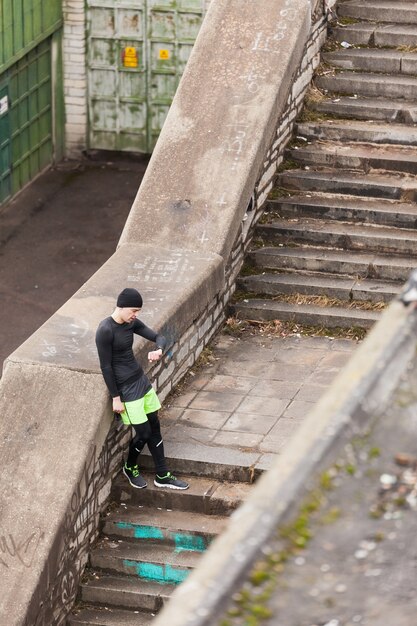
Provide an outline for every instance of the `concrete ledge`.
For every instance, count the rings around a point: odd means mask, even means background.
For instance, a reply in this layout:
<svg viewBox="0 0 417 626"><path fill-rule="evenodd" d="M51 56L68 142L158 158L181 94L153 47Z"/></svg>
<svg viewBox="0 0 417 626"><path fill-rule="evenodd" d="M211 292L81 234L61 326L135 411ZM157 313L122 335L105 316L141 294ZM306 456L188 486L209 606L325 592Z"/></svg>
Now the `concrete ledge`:
<svg viewBox="0 0 417 626"><path fill-rule="evenodd" d="M10 362L35 363L87 372L100 373L95 342L95 332L99 321L112 313L120 286L128 285L139 288L145 302L140 318L156 330L162 330L172 345L201 313L224 285L224 261L215 254L176 250L137 244L129 244L121 247L90 279L83 287L5 361L5 371ZM138 340L136 351L145 344L145 340Z"/></svg>
<svg viewBox="0 0 417 626"><path fill-rule="evenodd" d="M263 475L247 500L233 515L225 532L214 542L197 569L175 593L169 604L154 621L154 626L206 626L217 623L225 606L258 555L262 546L280 524L287 520L300 502L320 470L335 457L348 436L364 430L376 411L385 405L415 353L417 338L417 313L411 313L398 302L394 302L384 314L328 391L324 395L271 469Z"/></svg>

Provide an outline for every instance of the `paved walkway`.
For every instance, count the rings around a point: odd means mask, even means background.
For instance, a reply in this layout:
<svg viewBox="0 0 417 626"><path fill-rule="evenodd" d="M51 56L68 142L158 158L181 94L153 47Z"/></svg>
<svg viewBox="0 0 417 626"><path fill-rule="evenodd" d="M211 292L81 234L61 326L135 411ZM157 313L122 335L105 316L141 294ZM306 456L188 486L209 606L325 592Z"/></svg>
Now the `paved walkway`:
<svg viewBox="0 0 417 626"><path fill-rule="evenodd" d="M147 160L125 159L102 161L62 162L39 177L12 201L0 209L0 376L3 360L40 326L113 254L134 198L146 168Z"/></svg>
<svg viewBox="0 0 417 626"><path fill-rule="evenodd" d="M207 447L213 448L212 460L224 458L225 448L236 453L232 457L239 463L238 450L243 458L251 451L256 468L267 469L282 449L346 362L356 346L355 341L317 337L282 337L246 331L238 338L228 335L223 331L211 345L208 363L199 367L196 373L192 372L178 391L166 400L161 416L168 456L179 446L190 455L190 443L194 450L193 457L208 458Z"/></svg>

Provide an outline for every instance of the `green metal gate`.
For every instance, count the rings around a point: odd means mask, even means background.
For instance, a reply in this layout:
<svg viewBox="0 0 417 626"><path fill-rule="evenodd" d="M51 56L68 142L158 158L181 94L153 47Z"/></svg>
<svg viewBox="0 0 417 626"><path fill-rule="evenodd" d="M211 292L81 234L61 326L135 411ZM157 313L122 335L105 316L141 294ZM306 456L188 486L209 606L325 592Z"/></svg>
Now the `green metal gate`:
<svg viewBox="0 0 417 626"><path fill-rule="evenodd" d="M203 19L204 0L87 0L88 44L89 131L89 148L102 149L149 153L153 150Z"/></svg>
<svg viewBox="0 0 417 626"><path fill-rule="evenodd" d="M11 104L10 112L12 135L12 192L15 193L52 162L53 158L52 123L51 64L51 40L50 37L32 50L12 67L9 74L9 89Z"/></svg>

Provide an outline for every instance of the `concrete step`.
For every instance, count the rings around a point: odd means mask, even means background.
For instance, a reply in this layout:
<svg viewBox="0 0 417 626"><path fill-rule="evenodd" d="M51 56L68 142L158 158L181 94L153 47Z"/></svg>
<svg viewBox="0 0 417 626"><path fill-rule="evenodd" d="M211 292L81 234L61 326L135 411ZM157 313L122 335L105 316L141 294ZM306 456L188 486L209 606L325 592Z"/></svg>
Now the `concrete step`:
<svg viewBox="0 0 417 626"><path fill-rule="evenodd" d="M413 47L417 45L417 33L414 25L400 24L383 24L367 22L363 23L354 24L350 24L345 26L331 26L329 30L333 40L340 42L346 42L352 45L375 46L389 47L406 46Z"/></svg>
<svg viewBox="0 0 417 626"><path fill-rule="evenodd" d="M315 77L315 84L319 89L334 93L387 98L398 98L415 101L417 98L417 77L391 74L382 75L382 74L365 73L347 72L343 71L333 76L325 75Z"/></svg>
<svg viewBox="0 0 417 626"><path fill-rule="evenodd" d="M336 307L332 308L309 305L300 305L268 300L254 299L245 302L234 303L231 308L232 314L237 315L240 319L264 321L277 320L295 322L300 324L328 328L340 327L345 328L359 327L364 328L369 328L381 317L379 312L348 308Z"/></svg>
<svg viewBox="0 0 417 626"><path fill-rule="evenodd" d="M164 451L169 470L180 477L184 475L209 479L215 481L228 483L233 482L252 483L254 478L253 467L256 463L257 457L250 451L214 446L209 444L180 442L171 441L169 447ZM153 476L154 463L147 448L141 453L140 462L141 469L149 475L148 486L153 487ZM261 473L255 468L256 477ZM165 427L163 423L163 431Z"/></svg>
<svg viewBox="0 0 417 626"><path fill-rule="evenodd" d="M323 168L319 170L287 170L280 174L277 181L280 186L289 190L329 192L339 194L344 194L401 200L407 202L414 202L417 198L417 182L414 177L397 174L384 174L376 173L359 175L355 172L343 172L339 170Z"/></svg>
<svg viewBox="0 0 417 626"><path fill-rule="evenodd" d="M229 482L193 476L189 477L181 476L190 483L189 489L181 491L155 487L153 483L153 477L145 474L148 484L146 489L136 489L131 486L123 475L118 476L113 484L112 495L114 500L128 505L150 507L185 511L199 513L203 513L207 515L228 515L240 505L246 498L251 488L251 484L240 482Z"/></svg>
<svg viewBox="0 0 417 626"><path fill-rule="evenodd" d="M285 151L285 156L303 165L318 166L347 169L357 169L366 172L374 170L396 171L409 174L417 174L417 152L415 148L407 146L353 142L349 144L333 141L324 141L320 140L306 145L295 146Z"/></svg>
<svg viewBox="0 0 417 626"><path fill-rule="evenodd" d="M378 22L402 24L413 24L417 25L417 6L415 2L409 2L390 0L366 0L366 3L361 0L348 0L337 4L337 13L338 17L347 17Z"/></svg>
<svg viewBox="0 0 417 626"><path fill-rule="evenodd" d="M328 297L347 301L354 300L376 302L389 302L401 291L401 286L397 283L364 279L360 280L338 276L329 276L301 273L279 273L271 274L266 273L242 277L238 279L239 290L260 296L264 295L275 296L282 294L286 295L297 294L318 296L323 295Z"/></svg>
<svg viewBox="0 0 417 626"><path fill-rule="evenodd" d="M401 123L412 124L417 123L417 105L411 101L386 99L380 98L335 97L333 98L325 98L319 102L309 104L309 108L319 112L337 117L348 118L353 118L358 120L396 122Z"/></svg>
<svg viewBox="0 0 417 626"><path fill-rule="evenodd" d="M267 211L271 212L270 219L274 219L274 215L285 218L306 217L320 218L392 226L400 228L417 228L417 205L413 203L405 203L389 200L334 194L311 194L298 195L268 201Z"/></svg>
<svg viewBox="0 0 417 626"><path fill-rule="evenodd" d="M412 146L417 145L417 127L413 125L378 123L371 121L341 120L327 120L322 122L310 122L298 123L296 127L296 132L297 138L303 137L309 140L317 139L327 141L332 141L387 144L400 144L404 146Z"/></svg>
<svg viewBox="0 0 417 626"><path fill-rule="evenodd" d="M381 255L354 251L334 250L329 248L300 246L284 247L265 247L252 251L248 256L249 260L257 267L272 270L281 270L319 272L365 278L404 282L408 279L409 274L416 266L414 258L402 257L395 255Z"/></svg>
<svg viewBox="0 0 417 626"><path fill-rule="evenodd" d="M81 585L81 601L88 605L100 605L113 608L130 609L155 613L160 610L175 589L177 585L163 584L139 580L135 577L125 576L113 576L97 572L88 571L89 579Z"/></svg>
<svg viewBox="0 0 417 626"><path fill-rule="evenodd" d="M114 541L103 538L92 551L90 555L90 562L91 568L96 569L113 574L133 576L137 579L155 583L176 585L183 582L197 565L201 556L200 552L189 551L177 552L172 547L118 540Z"/></svg>
<svg viewBox="0 0 417 626"><path fill-rule="evenodd" d="M201 552L207 549L213 538L225 528L227 521L226 517L211 515L203 515L186 511L179 511L150 507L121 506L117 509L108 513L104 521L103 533L113 539L131 539L173 546L178 551L197 551Z"/></svg>
<svg viewBox="0 0 417 626"><path fill-rule="evenodd" d="M67 622L68 626L149 626L154 616L150 613L125 611L120 609L111 609L107 607L101 607L99 608L84 608L70 615Z"/></svg>
<svg viewBox="0 0 417 626"><path fill-rule="evenodd" d="M256 230L257 234L267 241L286 245L293 242L301 242L313 245L320 245L348 250L371 251L394 254L409 255L416 259L417 245L417 230L392 228L383 226L362 225L309 218L309 219L280 220L270 224L259 225Z"/></svg>
<svg viewBox="0 0 417 626"><path fill-rule="evenodd" d="M366 72L373 72L412 75L417 75L417 54L412 52L405 52L396 50L384 49L351 48L334 52L323 53L322 60L335 67L350 70Z"/></svg>

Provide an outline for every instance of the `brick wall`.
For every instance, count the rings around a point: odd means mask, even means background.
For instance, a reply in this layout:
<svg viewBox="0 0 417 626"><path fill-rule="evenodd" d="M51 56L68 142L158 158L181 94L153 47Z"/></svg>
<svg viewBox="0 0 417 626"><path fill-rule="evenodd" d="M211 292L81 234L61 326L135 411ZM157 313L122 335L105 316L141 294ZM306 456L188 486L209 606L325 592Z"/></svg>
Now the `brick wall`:
<svg viewBox="0 0 417 626"><path fill-rule="evenodd" d="M64 20L63 35L63 61L64 69L63 73L65 114L65 152L68 157L79 157L81 151L86 148L87 138L87 72L85 5L83 0L63 0L63 16Z"/></svg>

